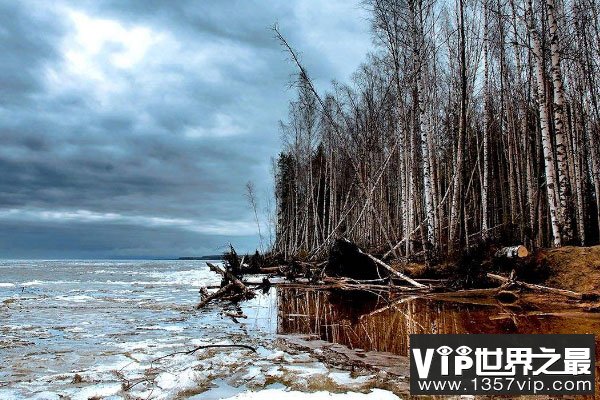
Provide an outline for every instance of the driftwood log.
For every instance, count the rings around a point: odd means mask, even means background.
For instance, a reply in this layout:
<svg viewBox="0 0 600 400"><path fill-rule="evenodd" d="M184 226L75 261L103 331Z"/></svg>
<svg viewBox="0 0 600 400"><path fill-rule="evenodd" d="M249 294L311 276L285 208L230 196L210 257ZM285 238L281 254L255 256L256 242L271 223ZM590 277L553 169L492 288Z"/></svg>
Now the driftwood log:
<svg viewBox="0 0 600 400"><path fill-rule="evenodd" d="M391 285L383 284L377 281L361 281L348 278L343 278L323 277L323 284L320 285L312 283L311 287L316 287L321 288L325 286L332 289L377 291L398 292L422 292L428 290L427 286L420 287Z"/></svg>
<svg viewBox="0 0 600 400"><path fill-rule="evenodd" d="M249 292L249 289L232 273L215 265L211 263L207 262L207 264L211 271L215 272L221 275L225 280L225 281L233 283L241 292Z"/></svg>
<svg viewBox="0 0 600 400"><path fill-rule="evenodd" d="M397 271L382 261L371 255L367 253L364 253L377 264L383 267L390 272L392 276L403 280L415 287L420 288L426 288L427 286L418 282L407 276Z"/></svg>

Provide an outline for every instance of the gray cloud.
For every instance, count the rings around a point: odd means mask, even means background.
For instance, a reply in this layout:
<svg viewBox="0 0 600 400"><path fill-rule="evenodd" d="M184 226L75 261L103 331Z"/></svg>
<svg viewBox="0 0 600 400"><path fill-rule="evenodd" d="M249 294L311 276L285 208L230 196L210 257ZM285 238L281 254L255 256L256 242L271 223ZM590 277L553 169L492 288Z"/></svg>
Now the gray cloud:
<svg viewBox="0 0 600 400"><path fill-rule="evenodd" d="M214 252L216 246L232 241L248 251L257 245L252 216L243 195L245 181L255 181L263 206L269 198L269 162L279 149L277 121L287 115L287 102L294 93L286 87L294 70L267 27L276 22L297 48L321 89L332 79L346 79L364 58L370 42L365 13L357 3L342 1L257 2L237 1L211 2L181 1L63 1L46 1L0 2L0 134L3 140L0 149L0 219L1 253L2 257L52 257L153 256Z"/></svg>

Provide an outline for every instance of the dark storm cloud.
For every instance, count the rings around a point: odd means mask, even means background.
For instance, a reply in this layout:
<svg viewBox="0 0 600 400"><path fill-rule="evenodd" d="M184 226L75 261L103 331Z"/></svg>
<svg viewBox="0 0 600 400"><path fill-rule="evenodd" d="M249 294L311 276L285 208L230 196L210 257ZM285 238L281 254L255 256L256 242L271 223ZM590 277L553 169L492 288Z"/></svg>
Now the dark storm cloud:
<svg viewBox="0 0 600 400"><path fill-rule="evenodd" d="M0 2L0 50L2 57L0 64L0 101L3 106L10 104L21 104L38 91L41 85L38 73L40 67L45 61L55 59L58 55L54 44L64 32L64 27L50 14L36 12L28 7L22 2L6 2Z"/></svg>
<svg viewBox="0 0 600 400"><path fill-rule="evenodd" d="M277 121L287 115L287 102L294 92L286 88L294 70L267 28L275 22L302 53L302 57L320 88L332 79L346 79L362 60L369 43L368 24L359 5L344 1L335 2L161 1L47 1L0 2L0 129L2 140L0 148L0 209L1 257L42 257L46 255L75 257L169 255L210 252L230 239L248 250L257 244L252 216L243 195L245 181L254 180L263 207L269 198L269 162L279 149Z"/></svg>

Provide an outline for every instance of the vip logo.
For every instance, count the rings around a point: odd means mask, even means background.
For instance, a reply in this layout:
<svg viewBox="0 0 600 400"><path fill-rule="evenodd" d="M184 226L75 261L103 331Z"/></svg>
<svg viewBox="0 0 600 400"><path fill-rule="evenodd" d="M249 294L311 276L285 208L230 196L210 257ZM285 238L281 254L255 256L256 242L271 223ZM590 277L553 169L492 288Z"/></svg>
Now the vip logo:
<svg viewBox="0 0 600 400"><path fill-rule="evenodd" d="M441 368L441 376L449 376L449 363L450 355L454 353L454 349L448 346L440 346L434 352L434 349L427 349L424 358L421 349L413 349L414 358L420 379L424 379L428 377L432 361L433 361L434 353L436 353L440 356ZM462 375L463 370L471 368L473 365L473 359L469 355L473 350L469 347L464 345L456 348L456 354L453 358L454 362L454 373L457 375Z"/></svg>
<svg viewBox="0 0 600 400"><path fill-rule="evenodd" d="M595 356L594 351L595 347L593 335L411 335L410 350L411 374L411 392L415 390L414 394L476 394L491 393L502 394L537 393L542 390L549 394L588 394L593 392ZM569 391L572 386L576 391Z"/></svg>

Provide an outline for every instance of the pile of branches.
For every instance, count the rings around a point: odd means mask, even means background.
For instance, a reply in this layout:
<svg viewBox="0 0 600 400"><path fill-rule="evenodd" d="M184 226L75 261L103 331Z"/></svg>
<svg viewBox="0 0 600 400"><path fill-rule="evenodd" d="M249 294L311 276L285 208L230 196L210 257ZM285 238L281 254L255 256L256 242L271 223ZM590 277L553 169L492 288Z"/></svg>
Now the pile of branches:
<svg viewBox="0 0 600 400"><path fill-rule="evenodd" d="M254 291L250 290L237 276L225 269L211 263L206 263L212 271L217 273L222 276L222 280L220 289L210 295L207 288L202 288L200 292L201 292L202 299L195 308L199 309L202 308L213 300L218 299L237 301L250 299L254 297L255 295Z"/></svg>
<svg viewBox="0 0 600 400"><path fill-rule="evenodd" d="M208 262L207 264L211 271L221 275L222 279L219 289L212 294L208 292L208 288L204 287L200 289L201 300L196 307L198 309L203 308L212 301L218 299L236 302L243 300L247 300L255 297L254 291L249 288L241 280L243 269L247 268L243 258L240 260L232 245L231 250L224 255L224 268Z"/></svg>

